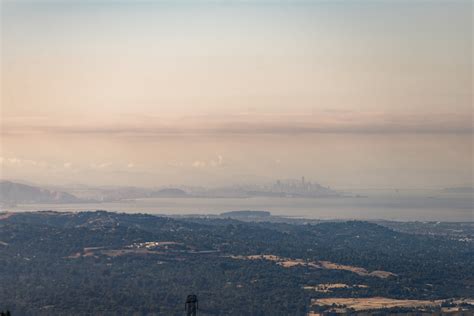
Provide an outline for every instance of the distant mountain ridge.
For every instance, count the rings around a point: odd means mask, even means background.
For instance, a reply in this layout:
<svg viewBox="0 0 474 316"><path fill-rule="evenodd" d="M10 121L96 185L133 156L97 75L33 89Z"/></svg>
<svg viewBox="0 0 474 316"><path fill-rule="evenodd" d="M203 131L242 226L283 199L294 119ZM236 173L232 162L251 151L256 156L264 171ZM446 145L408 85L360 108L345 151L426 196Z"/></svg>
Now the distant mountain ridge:
<svg viewBox="0 0 474 316"><path fill-rule="evenodd" d="M72 192L77 196L84 199L91 199L100 202L111 202L123 200L168 197L188 197L189 195L187 192L181 189L172 187L160 189L154 189L135 187L109 187L102 188L100 187L92 188L78 189L71 188L68 191Z"/></svg>
<svg viewBox="0 0 474 316"><path fill-rule="evenodd" d="M171 186L159 188L146 188L130 186L123 187L119 186L100 187L72 186L45 188L38 185L13 180L0 180L0 203L5 206L12 206L16 204L47 203L98 203L151 198L185 198L194 197L223 198L272 197L290 197L294 198L303 197L309 198L330 197L340 197L344 194L323 185L303 180L286 180L278 181L272 184L260 185L256 184L250 185L237 185L212 188Z"/></svg>
<svg viewBox="0 0 474 316"><path fill-rule="evenodd" d="M445 188L443 191L450 193L474 193L474 187L465 186L463 187L453 187Z"/></svg>
<svg viewBox="0 0 474 316"><path fill-rule="evenodd" d="M177 188L166 188L152 193L152 197L183 197L188 195L185 191Z"/></svg>
<svg viewBox="0 0 474 316"><path fill-rule="evenodd" d="M7 181L0 181L0 203L6 204L27 203L73 203L83 202L85 201L71 194L66 192L50 190L34 186Z"/></svg>

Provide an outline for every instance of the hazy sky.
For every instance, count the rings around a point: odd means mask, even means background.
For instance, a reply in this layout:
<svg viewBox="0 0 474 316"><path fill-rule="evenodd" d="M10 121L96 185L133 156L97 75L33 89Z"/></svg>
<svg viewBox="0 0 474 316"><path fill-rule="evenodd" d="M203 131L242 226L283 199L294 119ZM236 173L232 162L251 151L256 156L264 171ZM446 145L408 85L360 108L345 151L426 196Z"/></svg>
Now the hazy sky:
<svg viewBox="0 0 474 316"><path fill-rule="evenodd" d="M336 187L421 187L471 185L473 180L472 61L472 1L406 1L402 0L342 1L106 1L5 1L1 2L1 76L1 177L47 183L115 184L148 186L170 184L197 184L210 185L268 181L279 178L305 177Z"/></svg>

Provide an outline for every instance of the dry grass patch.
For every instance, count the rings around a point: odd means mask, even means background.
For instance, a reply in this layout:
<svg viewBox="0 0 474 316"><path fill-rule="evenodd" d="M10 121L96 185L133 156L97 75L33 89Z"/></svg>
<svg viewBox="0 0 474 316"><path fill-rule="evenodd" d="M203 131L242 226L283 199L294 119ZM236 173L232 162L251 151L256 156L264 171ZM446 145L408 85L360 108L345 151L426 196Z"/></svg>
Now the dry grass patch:
<svg viewBox="0 0 474 316"><path fill-rule="evenodd" d="M102 250L100 253L107 256L111 257L115 257L132 254L137 255L159 254L165 254L162 252L145 249L119 249L117 250Z"/></svg>
<svg viewBox="0 0 474 316"><path fill-rule="evenodd" d="M338 264L332 262L326 261L309 261L302 259L298 259L286 258L273 255L263 254L265 255L233 256L229 256L234 259L247 260L265 260L274 262L279 265L285 268L291 268L297 266L303 266L331 270L343 270L352 272L357 274L361 276L369 276L381 278L386 278L397 275L391 272L383 271L378 271L380 270L369 272L364 268Z"/></svg>
<svg viewBox="0 0 474 316"><path fill-rule="evenodd" d="M371 298L328 298L316 299L312 300L312 305L327 306L331 306L334 304L337 306L342 306L346 308L351 308L357 311L372 310L387 308L398 308L402 307L409 308L432 307L441 306L442 300L431 301L427 300L403 300L380 297L373 297Z"/></svg>

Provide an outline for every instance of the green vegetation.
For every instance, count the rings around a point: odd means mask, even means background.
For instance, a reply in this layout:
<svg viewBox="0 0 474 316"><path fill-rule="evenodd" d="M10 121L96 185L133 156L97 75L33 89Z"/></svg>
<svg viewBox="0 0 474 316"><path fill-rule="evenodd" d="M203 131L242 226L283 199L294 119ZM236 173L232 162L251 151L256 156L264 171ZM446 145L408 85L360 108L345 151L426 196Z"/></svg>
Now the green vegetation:
<svg viewBox="0 0 474 316"><path fill-rule="evenodd" d="M427 300L474 297L474 244L436 236L415 235L399 232L371 223L354 221L346 222L331 222L309 225L261 222L257 223L236 221L231 219L174 219L141 214L132 215L103 212L61 213L38 212L17 214L0 220L0 309L9 310L15 315L182 315L186 296L192 293L198 294L200 315L304 315L309 309L311 299L329 297L361 297L382 296L391 298ZM271 254L286 258L302 258L313 261L326 261L365 268L369 271L380 270L396 273L396 277L383 278L359 275L350 271L322 269L301 265L287 268L268 260L237 260L230 256L246 256L260 254ZM367 286L338 288L326 293L308 290L302 287L329 283L362 284Z"/></svg>

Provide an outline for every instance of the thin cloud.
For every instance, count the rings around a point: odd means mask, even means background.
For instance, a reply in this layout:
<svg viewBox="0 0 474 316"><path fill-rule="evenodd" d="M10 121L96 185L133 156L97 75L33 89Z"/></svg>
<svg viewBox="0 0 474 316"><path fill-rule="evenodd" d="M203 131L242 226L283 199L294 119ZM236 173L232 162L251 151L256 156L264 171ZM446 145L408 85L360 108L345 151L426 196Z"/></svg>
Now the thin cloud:
<svg viewBox="0 0 474 316"><path fill-rule="evenodd" d="M114 120L86 125L71 125L37 124L22 124L12 121L7 121L3 131L4 135L27 134L68 134L124 136L195 135L232 135L287 134L350 133L358 134L411 133L470 133L474 131L471 115L463 115L447 113L419 115L403 114L389 114L381 112L363 113L340 111L331 112L325 111L320 113L304 115L300 113L262 114L253 115L249 114L242 114L223 116L200 116L159 119L144 117L141 124L136 122L132 124Z"/></svg>
<svg viewBox="0 0 474 316"><path fill-rule="evenodd" d="M95 163L94 163L89 166L93 169L104 169L109 167L113 164L110 162L105 162L103 163L97 163L99 164Z"/></svg>
<svg viewBox="0 0 474 316"><path fill-rule="evenodd" d="M203 161L197 160L192 163L192 167L197 168L203 168L207 166L207 163Z"/></svg>
<svg viewBox="0 0 474 316"><path fill-rule="evenodd" d="M220 167L224 165L224 157L220 154L216 156L216 158L205 161L203 160L196 160L190 165L195 168L199 168L212 167L210 168Z"/></svg>
<svg viewBox="0 0 474 316"><path fill-rule="evenodd" d="M14 157L0 157L0 164L4 165L8 165L18 167L32 166L35 167L45 167L48 165L44 162L29 159L25 159Z"/></svg>

